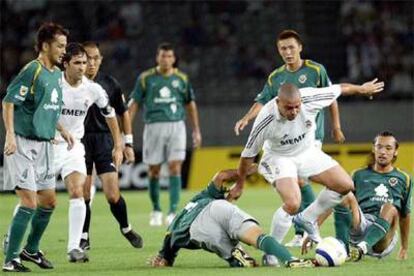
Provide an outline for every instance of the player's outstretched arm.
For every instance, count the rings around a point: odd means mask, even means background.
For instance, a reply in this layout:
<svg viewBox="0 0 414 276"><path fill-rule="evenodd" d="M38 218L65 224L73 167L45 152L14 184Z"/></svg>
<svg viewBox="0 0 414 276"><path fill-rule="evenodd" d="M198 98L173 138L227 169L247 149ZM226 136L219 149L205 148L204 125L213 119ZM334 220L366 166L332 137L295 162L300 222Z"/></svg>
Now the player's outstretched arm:
<svg viewBox="0 0 414 276"><path fill-rule="evenodd" d="M241 157L240 160L239 166L237 171L238 177L236 184L234 186L229 192L227 199L229 201L237 200L242 194L244 186L244 183L251 167L254 161L254 157L250 158Z"/></svg>
<svg viewBox="0 0 414 276"><path fill-rule="evenodd" d="M229 170L224 170L220 171L213 177L213 181L216 187L220 189L227 182L233 182L238 180L239 178L238 170L236 169L227 169ZM248 176L257 172L257 167L258 167L256 163L253 163L249 168L247 172L247 176Z"/></svg>
<svg viewBox="0 0 414 276"><path fill-rule="evenodd" d="M255 102L257 103L254 103L248 112L238 121L236 123L234 127L235 134L238 136L243 129L249 124L250 120L254 119L260 111L263 106L261 103Z"/></svg>
<svg viewBox="0 0 414 276"><path fill-rule="evenodd" d="M17 147L14 129L14 104L9 102L4 102L4 100L2 104L3 108L3 119L5 127L6 133L4 150L4 154L7 155L11 155L16 151Z"/></svg>
<svg viewBox="0 0 414 276"><path fill-rule="evenodd" d="M365 83L361 85L356 85L348 83L342 83L340 84L341 90L341 94L344 95L350 95L359 94L368 96L372 96L372 95L380 92L383 91L384 87L384 82L378 82L378 81L377 77L373 80Z"/></svg>
<svg viewBox="0 0 414 276"><path fill-rule="evenodd" d="M398 255L398 259L403 260L407 260L408 258L408 246L409 242L410 224L410 214L408 214L408 215L404 217L400 216L399 223L401 239L401 246Z"/></svg>
<svg viewBox="0 0 414 276"><path fill-rule="evenodd" d="M131 124L131 126L133 126L134 120L137 113L139 109L139 105L138 104L134 99L130 99L130 101L128 103L128 110L130 118Z"/></svg>

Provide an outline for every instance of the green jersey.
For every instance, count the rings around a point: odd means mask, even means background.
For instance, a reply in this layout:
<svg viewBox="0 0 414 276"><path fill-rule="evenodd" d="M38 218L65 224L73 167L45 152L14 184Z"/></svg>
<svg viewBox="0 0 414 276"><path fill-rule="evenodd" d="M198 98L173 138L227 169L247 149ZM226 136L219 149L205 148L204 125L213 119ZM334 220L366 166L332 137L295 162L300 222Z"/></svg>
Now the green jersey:
<svg viewBox="0 0 414 276"><path fill-rule="evenodd" d="M189 83L187 75L175 68L173 74L166 76L159 73L155 68L151 68L140 75L137 80L134 89L132 93L132 97L138 104L142 104L144 108L144 123L165 122L170 122L185 120L185 105L194 100L194 93L191 84Z"/></svg>
<svg viewBox="0 0 414 276"><path fill-rule="evenodd" d="M168 229L168 231L171 236L171 243L180 247L184 247L188 246L190 239L190 235L189 230L193 222L203 209L210 203L215 200L220 199L225 199L224 192L225 194L226 189L219 189L215 186L213 182L210 182L206 189L205 189L192 198L188 204L184 208L181 212L179 212Z"/></svg>
<svg viewBox="0 0 414 276"><path fill-rule="evenodd" d="M312 87L325 87L331 85L330 81L324 66L313 61L309 60L304 60L302 67L294 72L288 71L285 64L273 71L268 77L268 79L262 91L256 97L255 101L263 105L278 95L278 92L281 85L285 83L291 83L295 85L299 88ZM315 132L315 136L317 140L323 141L324 135L324 112L322 109L317 116L316 120L317 128Z"/></svg>
<svg viewBox="0 0 414 276"><path fill-rule="evenodd" d="M353 180L355 184L355 196L363 213L373 214L373 215L378 216L380 212L381 208L384 203L391 203L397 208L401 215L405 217L410 213L411 205L411 194L413 183L411 177L406 173L396 168L388 173L379 173L369 168L365 168L356 171L353 175Z"/></svg>
<svg viewBox="0 0 414 276"><path fill-rule="evenodd" d="M62 105L62 95L61 84L62 72L56 66L53 71L46 69L38 60L33 60L25 66L8 86L6 95L4 101L14 104L14 123L15 133L26 138L37 140L49 140L55 137L56 124L60 114Z"/></svg>

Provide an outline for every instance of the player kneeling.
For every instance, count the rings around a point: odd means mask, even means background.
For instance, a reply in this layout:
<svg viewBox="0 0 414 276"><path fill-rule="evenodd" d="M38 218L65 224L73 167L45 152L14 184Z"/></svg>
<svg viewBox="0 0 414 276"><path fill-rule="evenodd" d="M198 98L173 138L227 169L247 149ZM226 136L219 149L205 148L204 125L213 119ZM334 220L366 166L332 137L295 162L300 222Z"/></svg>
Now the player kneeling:
<svg viewBox="0 0 414 276"><path fill-rule="evenodd" d="M149 260L150 265L154 267L173 266L176 257L180 248L195 249L203 249L216 254L221 258L227 261L231 267L252 267L257 266L256 261L251 257L239 246L239 241L255 247L266 253L276 256L280 262L288 267L314 267L313 260L300 260L292 256L289 251L272 237L265 234L257 222L254 218L226 200L224 194L230 190L223 185L227 182L233 182L237 180L238 175L236 170L225 170L217 173L209 184L208 187L195 196L176 217L169 227L161 249L158 254ZM254 173L257 169L257 165L252 165L249 170L249 174Z"/></svg>

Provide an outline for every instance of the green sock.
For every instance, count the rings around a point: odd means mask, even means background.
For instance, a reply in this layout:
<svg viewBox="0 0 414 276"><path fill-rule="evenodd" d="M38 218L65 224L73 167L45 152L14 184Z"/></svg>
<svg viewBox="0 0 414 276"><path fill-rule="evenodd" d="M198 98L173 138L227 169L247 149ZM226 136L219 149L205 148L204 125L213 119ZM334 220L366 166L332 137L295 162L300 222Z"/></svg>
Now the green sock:
<svg viewBox="0 0 414 276"><path fill-rule="evenodd" d="M390 223L384 219L380 217L378 217L373 224L369 227L368 227L364 240L367 244L369 248L371 248L385 236L390 228Z"/></svg>
<svg viewBox="0 0 414 276"><path fill-rule="evenodd" d="M170 179L169 185L170 185L169 189L170 201L170 208L169 213L176 213L180 197L181 185L181 176L170 176L169 181Z"/></svg>
<svg viewBox="0 0 414 276"><path fill-rule="evenodd" d="M13 218L11 224L10 231L9 242L6 254L5 263L6 263L18 257L20 253L21 248L21 243L25 234L28 225L33 216L35 210L30 208L24 207L19 207L17 212Z"/></svg>
<svg viewBox="0 0 414 276"><path fill-rule="evenodd" d="M149 185L149 192L151 201L153 206L153 210L156 211L161 211L159 199L160 197L160 190L159 179L157 178L150 178Z"/></svg>
<svg viewBox="0 0 414 276"><path fill-rule="evenodd" d="M337 239L342 241L344 244L346 248L346 249L348 253L348 248L350 236L349 233L351 227L352 219L352 215L349 209L341 205L337 205L334 209L334 222L336 237Z"/></svg>
<svg viewBox="0 0 414 276"><path fill-rule="evenodd" d="M279 243L272 237L269 235L263 234L258 237L256 244L257 244L257 248L261 250L267 254L273 255L277 257L279 261L285 264L289 261L293 259L293 257L290 252L286 249L286 247Z"/></svg>
<svg viewBox="0 0 414 276"><path fill-rule="evenodd" d="M300 189L301 193L301 204L298 213L302 211L306 208L315 200L315 196L314 194L311 186L310 183L305 183L305 185ZM295 230L295 234L298 235L302 235L303 237L304 231L305 230L295 225L294 224Z"/></svg>
<svg viewBox="0 0 414 276"><path fill-rule="evenodd" d="M31 229L30 233L28 237L27 244L25 248L29 253L33 254L38 252L39 250L39 246L40 240L49 222L54 209L53 209L38 207L35 212L33 218L32 217Z"/></svg>

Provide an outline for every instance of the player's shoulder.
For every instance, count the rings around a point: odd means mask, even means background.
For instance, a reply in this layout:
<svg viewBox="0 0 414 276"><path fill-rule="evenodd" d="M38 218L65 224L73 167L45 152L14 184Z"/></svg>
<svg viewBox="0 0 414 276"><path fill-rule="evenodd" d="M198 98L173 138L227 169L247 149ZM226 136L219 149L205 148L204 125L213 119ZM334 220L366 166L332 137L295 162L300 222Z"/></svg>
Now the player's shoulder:
<svg viewBox="0 0 414 276"><path fill-rule="evenodd" d="M33 75L37 73L35 72L40 72L42 68L42 67L41 63L37 60L33 60L24 65L20 71L20 74L24 73L25 74L31 74Z"/></svg>
<svg viewBox="0 0 414 276"><path fill-rule="evenodd" d="M324 65L315 61L309 59L305 59L304 62L304 66L310 69L315 71L319 74L323 73L321 72L326 72Z"/></svg>
<svg viewBox="0 0 414 276"><path fill-rule="evenodd" d="M351 172L351 176L356 177L357 177L364 174L372 172L372 171L369 167L365 166L363 167L361 167L356 169Z"/></svg>
<svg viewBox="0 0 414 276"><path fill-rule="evenodd" d="M188 75L179 69L177 68L175 68L174 71L174 75L175 75L185 82L188 82Z"/></svg>
<svg viewBox="0 0 414 276"><path fill-rule="evenodd" d="M273 80L277 77L283 72L285 71L285 65L281 65L283 66L278 67L269 74L267 81L269 85L272 85L273 84Z"/></svg>
<svg viewBox="0 0 414 276"><path fill-rule="evenodd" d="M401 176L401 178L405 180L407 187L409 186L411 181L412 181L412 176L410 174L403 170L397 167L395 168L395 172Z"/></svg>
<svg viewBox="0 0 414 276"><path fill-rule="evenodd" d="M104 90L102 86L98 83L94 81L89 79L85 76L83 76L82 79L82 83L86 86L88 90L90 90L94 92L99 92L103 90Z"/></svg>
<svg viewBox="0 0 414 276"><path fill-rule="evenodd" d="M140 74L140 78L141 80L145 80L148 77L152 75L155 75L157 73L156 68L157 67L153 67L151 68L150 68L144 71Z"/></svg>

